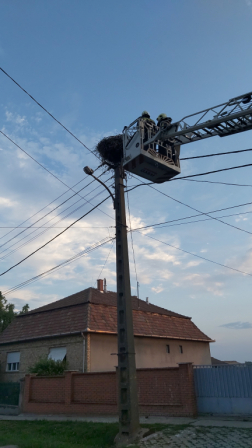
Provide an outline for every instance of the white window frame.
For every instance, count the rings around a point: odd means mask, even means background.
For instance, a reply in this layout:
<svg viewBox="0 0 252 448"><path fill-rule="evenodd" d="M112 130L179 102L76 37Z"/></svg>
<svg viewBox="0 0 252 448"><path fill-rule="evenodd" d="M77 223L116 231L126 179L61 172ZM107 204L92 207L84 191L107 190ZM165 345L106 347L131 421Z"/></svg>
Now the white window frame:
<svg viewBox="0 0 252 448"><path fill-rule="evenodd" d="M17 372L19 371L20 361L20 352L16 352L18 351L14 352L8 352L7 355L6 372Z"/></svg>
<svg viewBox="0 0 252 448"><path fill-rule="evenodd" d="M65 358L66 360L67 348L64 346L61 346L57 347L51 347L49 350L48 359L52 359L56 361L58 360L63 361Z"/></svg>

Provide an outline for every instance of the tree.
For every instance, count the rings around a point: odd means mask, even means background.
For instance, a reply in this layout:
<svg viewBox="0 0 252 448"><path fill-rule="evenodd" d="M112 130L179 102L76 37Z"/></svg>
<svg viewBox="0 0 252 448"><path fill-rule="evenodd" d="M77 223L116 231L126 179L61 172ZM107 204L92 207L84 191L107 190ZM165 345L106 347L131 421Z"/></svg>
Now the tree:
<svg viewBox="0 0 252 448"><path fill-rule="evenodd" d="M3 296L1 290L0 293L0 333L7 328L7 327L13 320L17 315L27 313L29 310L29 305L27 304L23 306L21 311L20 312L16 312L14 311L15 307L15 305L7 302L7 299Z"/></svg>

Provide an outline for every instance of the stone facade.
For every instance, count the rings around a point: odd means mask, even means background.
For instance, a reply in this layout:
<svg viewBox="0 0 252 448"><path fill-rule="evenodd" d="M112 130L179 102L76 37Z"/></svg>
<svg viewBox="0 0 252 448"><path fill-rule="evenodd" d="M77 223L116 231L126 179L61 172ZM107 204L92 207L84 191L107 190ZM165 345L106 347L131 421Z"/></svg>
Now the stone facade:
<svg viewBox="0 0 252 448"><path fill-rule="evenodd" d="M70 369L82 372L83 366L83 338L81 335L77 336L59 337L16 343L8 344L0 346L0 367L1 365L0 381L15 382L24 377L24 376L28 371L29 367L41 358L47 357L51 348L58 347L66 347L67 351L67 361ZM19 372L6 372L7 362L7 354L14 351L20 352L20 357Z"/></svg>

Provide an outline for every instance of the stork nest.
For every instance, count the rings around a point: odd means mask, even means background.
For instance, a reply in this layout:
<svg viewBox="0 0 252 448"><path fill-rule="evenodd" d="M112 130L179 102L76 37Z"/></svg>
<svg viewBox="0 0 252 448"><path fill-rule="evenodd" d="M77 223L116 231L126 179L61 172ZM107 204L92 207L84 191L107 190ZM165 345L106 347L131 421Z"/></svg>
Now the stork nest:
<svg viewBox="0 0 252 448"><path fill-rule="evenodd" d="M122 134L118 134L120 135L111 136L103 138L97 145L96 148L97 153L98 153L102 160L104 164L106 164L111 168L119 164L121 161L123 157L123 143Z"/></svg>

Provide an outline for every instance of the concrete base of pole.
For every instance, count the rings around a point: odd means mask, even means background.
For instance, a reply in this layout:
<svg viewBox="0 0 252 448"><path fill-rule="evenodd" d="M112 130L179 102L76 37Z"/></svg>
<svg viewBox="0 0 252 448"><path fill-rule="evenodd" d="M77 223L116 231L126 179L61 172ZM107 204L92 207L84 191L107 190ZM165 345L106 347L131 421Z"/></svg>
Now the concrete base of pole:
<svg viewBox="0 0 252 448"><path fill-rule="evenodd" d="M145 437L150 430L147 428L139 428L139 430L132 435L131 436L127 435L123 435L119 433L117 435L115 438L115 444L116 448L124 448L133 444L140 442L143 437Z"/></svg>

